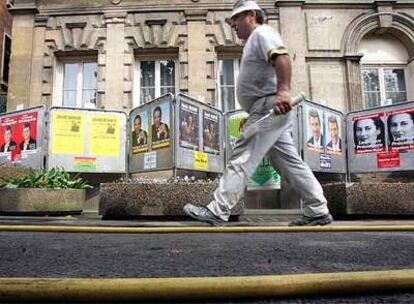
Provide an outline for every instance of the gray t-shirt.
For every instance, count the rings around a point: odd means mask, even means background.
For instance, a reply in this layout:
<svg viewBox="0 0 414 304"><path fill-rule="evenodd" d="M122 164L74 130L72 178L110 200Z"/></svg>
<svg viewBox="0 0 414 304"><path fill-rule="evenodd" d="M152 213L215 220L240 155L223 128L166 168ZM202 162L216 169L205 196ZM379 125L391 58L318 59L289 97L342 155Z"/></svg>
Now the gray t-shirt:
<svg viewBox="0 0 414 304"><path fill-rule="evenodd" d="M247 111L254 102L265 95L273 93L276 91L277 80L274 68L272 66L271 59L274 54L287 54L286 48L279 33L271 27L267 25L260 25L253 31L247 40L243 50L240 69L237 84L237 98L243 110Z"/></svg>

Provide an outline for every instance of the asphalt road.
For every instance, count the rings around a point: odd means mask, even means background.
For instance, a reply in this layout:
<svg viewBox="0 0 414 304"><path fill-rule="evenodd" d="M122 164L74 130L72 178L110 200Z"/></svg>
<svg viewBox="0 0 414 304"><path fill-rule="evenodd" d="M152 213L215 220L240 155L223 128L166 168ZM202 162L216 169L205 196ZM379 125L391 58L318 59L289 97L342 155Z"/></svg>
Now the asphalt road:
<svg viewBox="0 0 414 304"><path fill-rule="evenodd" d="M414 269L414 232L358 232L346 233L336 232L302 233L263 233L223 234L109 234L0 232L0 277L90 278L140 278L202 276L224 276L311 273L399 269ZM414 303L414 290L413 293L378 295L364 297L302 299L255 301L253 303Z"/></svg>

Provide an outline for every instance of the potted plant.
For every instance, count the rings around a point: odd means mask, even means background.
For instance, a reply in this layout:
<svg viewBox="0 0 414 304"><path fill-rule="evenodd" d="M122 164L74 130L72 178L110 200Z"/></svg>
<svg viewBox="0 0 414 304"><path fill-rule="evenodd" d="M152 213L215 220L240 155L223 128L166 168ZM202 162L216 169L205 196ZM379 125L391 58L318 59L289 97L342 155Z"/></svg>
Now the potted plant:
<svg viewBox="0 0 414 304"><path fill-rule="evenodd" d="M4 178L0 177L0 214L16 215L25 214L35 215L56 214L78 214L82 212L83 206L85 199L85 188L91 188L79 175L73 176L61 168L53 168L47 171L32 171L28 174L22 177L12 178L14 177Z"/></svg>

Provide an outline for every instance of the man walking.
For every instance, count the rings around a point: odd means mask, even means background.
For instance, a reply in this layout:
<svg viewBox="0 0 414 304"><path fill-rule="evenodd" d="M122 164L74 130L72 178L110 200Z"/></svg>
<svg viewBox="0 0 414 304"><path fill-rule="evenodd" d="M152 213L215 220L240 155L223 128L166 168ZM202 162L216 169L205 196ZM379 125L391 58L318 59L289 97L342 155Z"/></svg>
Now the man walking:
<svg viewBox="0 0 414 304"><path fill-rule="evenodd" d="M262 131L249 138L242 138L237 141L230 160L219 182L219 186L214 193L214 200L206 207L189 204L184 205L184 212L195 219L215 225L223 225L229 218L231 210L243 196L247 180L253 173L263 157L267 154L272 164L288 181L295 186L302 199L304 216L291 222L290 226L317 225L325 225L332 222L322 188L307 165L299 157L290 134L292 122L290 84L291 76L291 65L290 58L279 34L271 26L264 25L264 13L255 1L239 0L235 2L231 16L231 26L235 31L238 37L246 41L244 48L237 85L237 96L242 108L250 114L246 124L246 129L273 109L275 113L284 114L275 117L274 129Z"/></svg>

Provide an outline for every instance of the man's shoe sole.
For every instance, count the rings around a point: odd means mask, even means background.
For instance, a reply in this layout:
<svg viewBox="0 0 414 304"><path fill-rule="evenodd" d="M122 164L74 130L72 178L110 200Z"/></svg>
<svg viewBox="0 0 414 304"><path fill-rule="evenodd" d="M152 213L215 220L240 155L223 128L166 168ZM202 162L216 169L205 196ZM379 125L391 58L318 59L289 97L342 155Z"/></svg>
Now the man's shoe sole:
<svg viewBox="0 0 414 304"><path fill-rule="evenodd" d="M322 226L330 224L333 222L333 219L331 215L329 214L330 215L317 219L316 219L307 223L302 225L291 223L289 223L289 226L293 227L308 226Z"/></svg>
<svg viewBox="0 0 414 304"><path fill-rule="evenodd" d="M217 219L217 220L210 218L205 218L194 214L185 208L184 207L184 212L189 216L194 219L201 222L207 223L211 225L220 227L225 225L225 221Z"/></svg>

